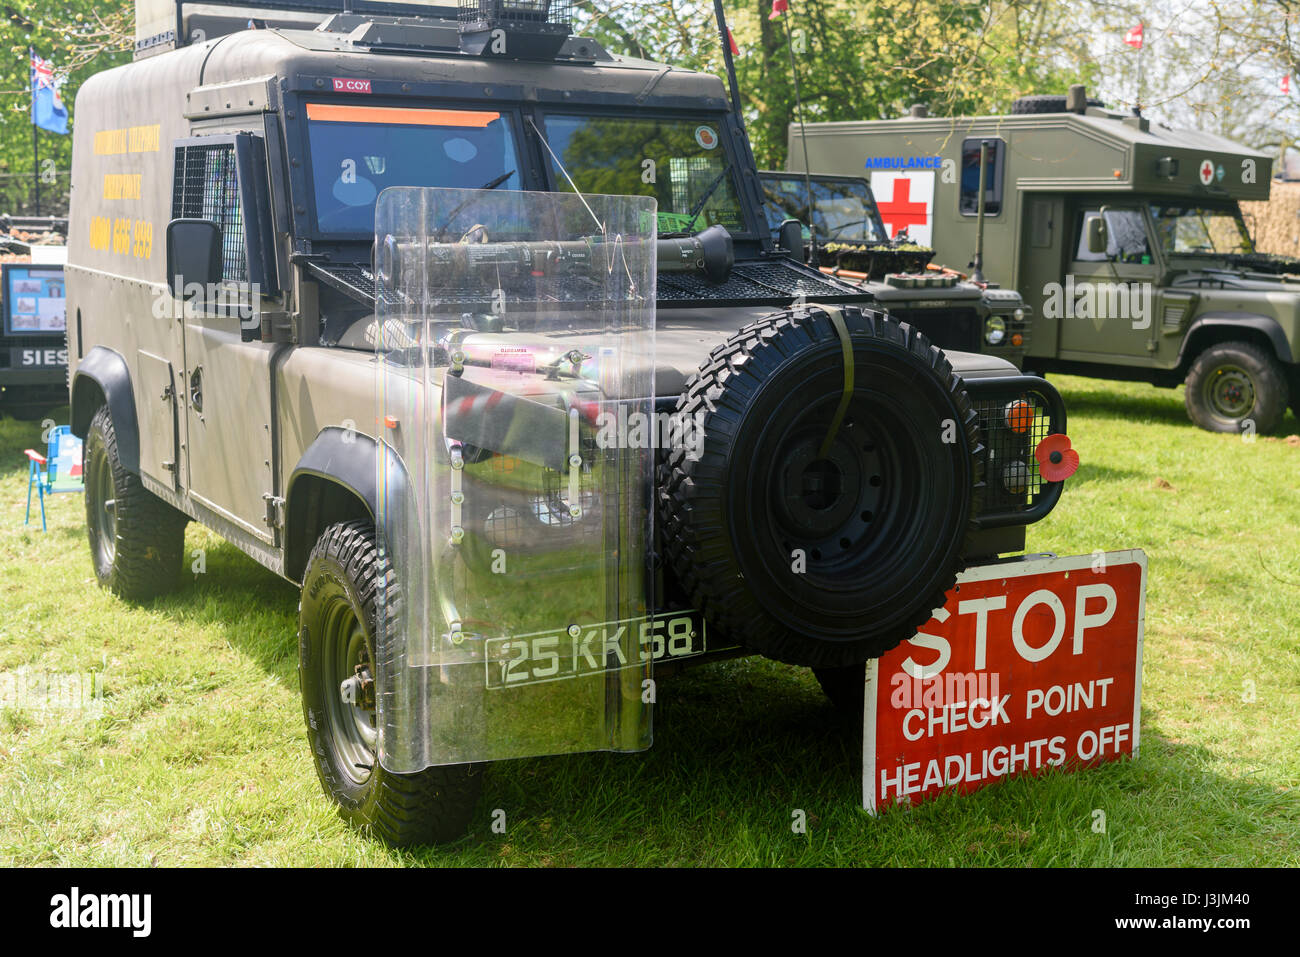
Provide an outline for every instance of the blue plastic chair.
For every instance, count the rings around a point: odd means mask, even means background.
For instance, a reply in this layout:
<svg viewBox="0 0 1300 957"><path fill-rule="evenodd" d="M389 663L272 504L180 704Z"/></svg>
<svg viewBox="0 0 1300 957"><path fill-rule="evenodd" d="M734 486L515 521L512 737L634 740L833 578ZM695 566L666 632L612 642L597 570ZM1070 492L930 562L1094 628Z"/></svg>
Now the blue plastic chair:
<svg viewBox="0 0 1300 957"><path fill-rule="evenodd" d="M82 472L83 444L81 440L71 433L70 426L64 425L55 428L50 432L46 456L31 449L24 450L29 462L29 483L26 514L24 526L30 523L31 502L33 486L38 490L43 532L47 531L45 505L45 494L84 492L84 478Z"/></svg>

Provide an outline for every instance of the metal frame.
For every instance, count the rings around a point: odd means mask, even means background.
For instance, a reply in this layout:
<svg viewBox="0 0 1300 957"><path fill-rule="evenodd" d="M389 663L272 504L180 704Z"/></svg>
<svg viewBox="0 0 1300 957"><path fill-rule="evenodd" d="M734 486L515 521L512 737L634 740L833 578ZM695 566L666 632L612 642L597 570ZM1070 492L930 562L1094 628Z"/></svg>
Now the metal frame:
<svg viewBox="0 0 1300 957"><path fill-rule="evenodd" d="M347 13L387 16L446 19L457 22L459 15L458 7L452 5L440 6L395 3L384 0L268 0L261 2L254 0L190 0L191 4L239 9L263 9L294 13L340 14ZM175 0L175 45L177 49L190 45L184 27L184 10L187 0Z"/></svg>
<svg viewBox="0 0 1300 957"><path fill-rule="evenodd" d="M1064 403L1058 391L1046 380L1036 376L1017 375L963 380L966 390L974 399L982 394L1003 398L1012 393L1033 393L1044 399L1049 416L1049 434L1066 434L1066 412ZM1063 491L1064 482L1044 482L1042 492L1033 505L1021 510L1008 510L984 513L975 517L975 524L980 530L1017 525L1030 525L1043 519L1054 509Z"/></svg>
<svg viewBox="0 0 1300 957"><path fill-rule="evenodd" d="M248 286L258 289L263 296L275 296L280 290L270 221L264 213L272 210L268 193L269 184L264 141L260 133L239 133L177 138L172 143L174 165L177 150L192 147L208 147L221 144L232 144L241 208L241 217ZM231 281L223 276L223 281Z"/></svg>

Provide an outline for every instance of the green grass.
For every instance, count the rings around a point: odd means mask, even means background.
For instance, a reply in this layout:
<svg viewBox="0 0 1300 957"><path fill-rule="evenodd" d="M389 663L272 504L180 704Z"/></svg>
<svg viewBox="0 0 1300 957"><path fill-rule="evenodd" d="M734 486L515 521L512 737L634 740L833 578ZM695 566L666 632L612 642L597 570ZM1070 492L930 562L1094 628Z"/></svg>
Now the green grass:
<svg viewBox="0 0 1300 957"><path fill-rule="evenodd" d="M472 833L454 846L408 853L380 847L344 827L321 793L306 749L295 667L296 591L203 529L191 525L186 549L207 549L206 574L188 574L180 593L147 606L129 606L94 587L85 538L81 496L59 496L50 505L51 531L22 527L26 474L20 450L38 443L38 427L5 420L0 433L0 683L20 673L103 673L103 715L0 707L0 863L92 865L866 865L1295 865L1300 862L1300 733L1300 441L1286 442L1300 426L1289 414L1282 435L1253 442L1199 431L1186 420L1179 391L1061 377L1082 466L1053 516L1030 530L1029 549L1071 554L1139 546L1150 555L1141 758L1085 772L1016 780L873 820L860 809L860 730L836 719L808 672L756 659L708 665L660 684L655 746L646 755L583 755L493 764ZM789 827L796 808L807 813L809 832L796 836ZM493 810L505 810L506 834L491 831ZM1106 834L1091 831L1095 808L1106 812Z"/></svg>

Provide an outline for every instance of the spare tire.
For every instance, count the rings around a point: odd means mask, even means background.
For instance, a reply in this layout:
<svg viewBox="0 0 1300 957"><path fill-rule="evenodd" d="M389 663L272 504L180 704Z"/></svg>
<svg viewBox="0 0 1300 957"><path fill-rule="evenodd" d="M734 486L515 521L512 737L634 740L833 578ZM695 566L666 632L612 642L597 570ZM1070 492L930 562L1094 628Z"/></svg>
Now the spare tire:
<svg viewBox="0 0 1300 957"><path fill-rule="evenodd" d="M1013 103L1010 111L1012 115L1049 114L1067 112L1067 97L1063 95L1031 95L1018 98ZM1104 107L1104 102L1098 99L1089 98L1085 101L1087 106Z"/></svg>
<svg viewBox="0 0 1300 957"><path fill-rule="evenodd" d="M861 664L908 639L942 602L960 569L982 495L982 457L977 419L962 383L942 353L914 329L875 312L814 306L799 313L784 312L750 323L713 352L678 400L678 414L703 417L701 448L672 450L658 481L663 548L681 585L712 626L759 654L793 664L822 667Z"/></svg>

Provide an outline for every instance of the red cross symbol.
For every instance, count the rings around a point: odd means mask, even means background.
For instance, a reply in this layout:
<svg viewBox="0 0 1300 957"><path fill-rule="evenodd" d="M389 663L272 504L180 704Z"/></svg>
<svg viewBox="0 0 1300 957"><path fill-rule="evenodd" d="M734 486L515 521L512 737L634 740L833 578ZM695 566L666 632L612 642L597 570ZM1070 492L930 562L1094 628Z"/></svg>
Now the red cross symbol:
<svg viewBox="0 0 1300 957"><path fill-rule="evenodd" d="M893 181L893 195L890 201L878 203L879 211L891 236L896 236L899 232L912 226L925 226L928 221L928 208L924 201L912 201L910 195L910 178L901 177Z"/></svg>
<svg viewBox="0 0 1300 957"><path fill-rule="evenodd" d="M1210 160L1206 159L1203 163L1200 169L1200 178L1203 183L1208 184L1212 181L1214 174L1214 167Z"/></svg>

